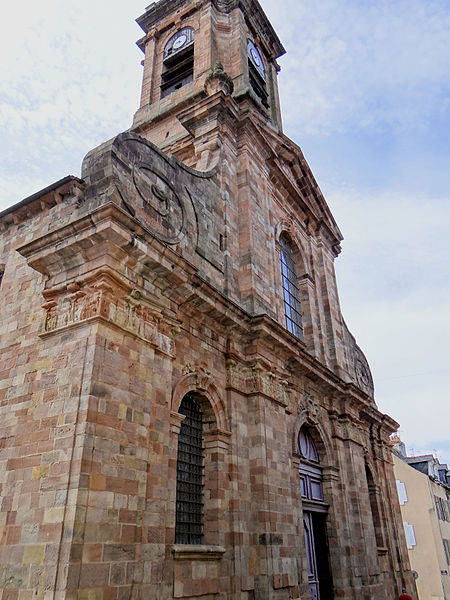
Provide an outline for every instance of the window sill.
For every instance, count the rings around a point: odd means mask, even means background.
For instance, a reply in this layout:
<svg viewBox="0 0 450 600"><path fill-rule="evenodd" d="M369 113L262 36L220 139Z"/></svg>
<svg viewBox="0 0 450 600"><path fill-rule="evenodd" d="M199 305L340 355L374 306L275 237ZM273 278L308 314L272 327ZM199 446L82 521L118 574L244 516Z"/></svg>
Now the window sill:
<svg viewBox="0 0 450 600"><path fill-rule="evenodd" d="M174 560L200 560L207 561L220 560L223 556L226 550L223 546L177 544L172 546L172 551Z"/></svg>

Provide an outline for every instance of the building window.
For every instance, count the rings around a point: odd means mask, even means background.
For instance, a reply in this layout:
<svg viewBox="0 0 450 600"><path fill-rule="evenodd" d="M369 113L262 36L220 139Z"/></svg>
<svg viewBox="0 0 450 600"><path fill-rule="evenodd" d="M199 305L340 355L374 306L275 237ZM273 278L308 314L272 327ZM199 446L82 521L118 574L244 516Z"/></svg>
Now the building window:
<svg viewBox="0 0 450 600"><path fill-rule="evenodd" d="M203 479L204 461L203 438L203 416L200 406L193 398L191 394L187 394L183 399L180 406L179 413L186 416L181 425L178 441L177 468L176 501L175 543L182 544L202 544L203 538Z"/></svg>
<svg viewBox="0 0 450 600"><path fill-rule="evenodd" d="M164 50L162 79L161 88L161 97L163 98L187 84L193 81L194 65L194 29L187 27L174 34L166 45Z"/></svg>
<svg viewBox="0 0 450 600"><path fill-rule="evenodd" d="M447 500L442 500L445 519L446 521L450 522L450 502Z"/></svg>
<svg viewBox="0 0 450 600"><path fill-rule="evenodd" d="M435 496L434 497L437 515L438 519L444 521L449 521L450 519L449 509L448 504L445 500L439 497Z"/></svg>
<svg viewBox="0 0 450 600"><path fill-rule="evenodd" d="M284 307L286 328L298 338L303 340L303 331L299 291L294 259L291 246L286 238L280 237L280 263L282 282L282 288Z"/></svg>
<svg viewBox="0 0 450 600"><path fill-rule="evenodd" d="M448 565L450 565L450 540L446 539L443 539L443 542L446 559Z"/></svg>

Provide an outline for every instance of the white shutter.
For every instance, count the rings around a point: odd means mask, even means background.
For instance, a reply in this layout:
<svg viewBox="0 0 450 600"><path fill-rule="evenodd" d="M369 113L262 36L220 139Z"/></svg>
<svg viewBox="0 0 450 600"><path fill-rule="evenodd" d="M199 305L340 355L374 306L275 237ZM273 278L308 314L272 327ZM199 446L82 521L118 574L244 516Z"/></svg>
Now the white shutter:
<svg viewBox="0 0 450 600"><path fill-rule="evenodd" d="M398 480L396 480L397 489L400 505L404 505L408 500L405 483L402 482Z"/></svg>
<svg viewBox="0 0 450 600"><path fill-rule="evenodd" d="M413 547L417 545L416 539L415 537L414 526L408 523L409 522L404 522L404 527L407 545L407 546L409 550L413 548Z"/></svg>

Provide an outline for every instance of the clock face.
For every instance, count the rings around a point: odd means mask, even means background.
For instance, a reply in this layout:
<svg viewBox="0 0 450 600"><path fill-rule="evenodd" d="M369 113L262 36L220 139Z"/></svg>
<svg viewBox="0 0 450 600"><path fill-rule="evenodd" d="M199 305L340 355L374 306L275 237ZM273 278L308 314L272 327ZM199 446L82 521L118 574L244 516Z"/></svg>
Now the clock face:
<svg viewBox="0 0 450 600"><path fill-rule="evenodd" d="M173 44L173 49L176 50L180 49L186 42L187 40L187 36L185 33L181 33L174 41Z"/></svg>
<svg viewBox="0 0 450 600"><path fill-rule="evenodd" d="M251 53L251 57L256 66L260 67L261 65L262 67L262 61L260 56L258 52L255 48L251 48L250 53Z"/></svg>
<svg viewBox="0 0 450 600"><path fill-rule="evenodd" d="M248 55L251 61L263 79L265 79L265 73L263 61L259 52L252 41L248 39Z"/></svg>
<svg viewBox="0 0 450 600"><path fill-rule="evenodd" d="M164 50L164 60L181 50L183 50L193 44L194 40L194 30L189 27L185 27L174 34L167 43Z"/></svg>

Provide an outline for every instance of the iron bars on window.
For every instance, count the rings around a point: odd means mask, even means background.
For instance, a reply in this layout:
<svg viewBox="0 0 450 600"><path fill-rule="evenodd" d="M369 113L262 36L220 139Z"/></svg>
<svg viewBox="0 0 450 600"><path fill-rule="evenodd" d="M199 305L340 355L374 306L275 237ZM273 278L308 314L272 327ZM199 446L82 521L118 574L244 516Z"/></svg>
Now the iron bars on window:
<svg viewBox="0 0 450 600"><path fill-rule="evenodd" d="M185 418L181 425L178 441L177 472L176 507L175 543L184 544L201 544L203 539L203 472L204 464L203 441L203 423L202 410L189 393L183 399L179 411Z"/></svg>

